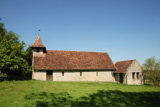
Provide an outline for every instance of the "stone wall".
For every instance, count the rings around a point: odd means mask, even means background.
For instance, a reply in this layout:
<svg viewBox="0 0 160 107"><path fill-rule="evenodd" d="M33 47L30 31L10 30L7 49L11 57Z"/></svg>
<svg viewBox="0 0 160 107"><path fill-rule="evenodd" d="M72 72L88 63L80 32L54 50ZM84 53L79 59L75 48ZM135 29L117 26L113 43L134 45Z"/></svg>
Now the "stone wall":
<svg viewBox="0 0 160 107"><path fill-rule="evenodd" d="M114 81L114 77L112 75L112 71L108 72L110 71L103 72L99 72L99 71L97 72L81 72L81 76L80 77L80 72L64 72L64 76L62 76L62 72L53 72L53 81L108 81L112 82Z"/></svg>
<svg viewBox="0 0 160 107"><path fill-rule="evenodd" d="M124 78L124 83L129 84L138 84L136 85L144 84L143 81L143 73L142 69L140 65L137 61L134 61L128 69L126 74ZM137 71L138 72L139 72L138 76L139 75L137 79ZM134 79L133 77L133 73L135 73L134 75Z"/></svg>
<svg viewBox="0 0 160 107"><path fill-rule="evenodd" d="M103 81L114 82L115 80L112 74L112 71L107 71L103 72L97 71L99 72L81 72L81 76L80 77L80 72L76 71L78 72L70 72L66 71L68 72L64 72L64 76L63 77L62 72L53 72L53 81ZM46 80L46 72L33 72L34 74L32 75L34 75L33 79L44 80Z"/></svg>
<svg viewBox="0 0 160 107"><path fill-rule="evenodd" d="M32 75L32 79L39 80L46 80L46 72L33 72Z"/></svg>

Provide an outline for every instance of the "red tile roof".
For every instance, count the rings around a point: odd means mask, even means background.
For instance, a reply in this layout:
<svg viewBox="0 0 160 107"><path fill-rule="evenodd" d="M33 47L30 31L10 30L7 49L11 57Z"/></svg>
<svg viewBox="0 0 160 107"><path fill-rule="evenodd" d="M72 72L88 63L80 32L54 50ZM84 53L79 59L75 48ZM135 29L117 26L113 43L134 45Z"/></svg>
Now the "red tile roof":
<svg viewBox="0 0 160 107"><path fill-rule="evenodd" d="M116 62L115 67L116 65L117 71L116 69L115 73L125 73L130 65L131 65L133 61L136 61L134 60L129 60L125 61L122 61Z"/></svg>
<svg viewBox="0 0 160 107"><path fill-rule="evenodd" d="M106 70L108 69L115 70L115 67L111 59L108 54L109 53L99 52L92 52L74 51L61 51L47 50L47 53L43 55L35 55L34 58L34 69L39 70Z"/></svg>
<svg viewBox="0 0 160 107"><path fill-rule="evenodd" d="M38 48L36 47L44 48L45 48L45 47L42 42L39 34L36 39L34 44L31 45L31 48L36 48L34 47Z"/></svg>

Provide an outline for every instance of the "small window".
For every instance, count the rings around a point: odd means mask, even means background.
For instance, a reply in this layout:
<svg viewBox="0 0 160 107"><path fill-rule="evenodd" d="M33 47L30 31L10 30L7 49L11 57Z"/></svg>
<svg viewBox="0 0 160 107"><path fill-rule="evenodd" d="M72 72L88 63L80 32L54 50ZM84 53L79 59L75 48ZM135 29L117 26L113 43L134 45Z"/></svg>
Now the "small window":
<svg viewBox="0 0 160 107"><path fill-rule="evenodd" d="M80 72L80 76L82 76L82 72Z"/></svg>
<svg viewBox="0 0 160 107"><path fill-rule="evenodd" d="M135 72L133 72L132 75L132 79L135 79Z"/></svg>
<svg viewBox="0 0 160 107"><path fill-rule="evenodd" d="M137 79L139 79L139 72L137 72Z"/></svg>
<svg viewBox="0 0 160 107"><path fill-rule="evenodd" d="M62 76L64 76L64 72L62 72Z"/></svg>
<svg viewBox="0 0 160 107"><path fill-rule="evenodd" d="M98 76L98 72L96 72L96 76Z"/></svg>

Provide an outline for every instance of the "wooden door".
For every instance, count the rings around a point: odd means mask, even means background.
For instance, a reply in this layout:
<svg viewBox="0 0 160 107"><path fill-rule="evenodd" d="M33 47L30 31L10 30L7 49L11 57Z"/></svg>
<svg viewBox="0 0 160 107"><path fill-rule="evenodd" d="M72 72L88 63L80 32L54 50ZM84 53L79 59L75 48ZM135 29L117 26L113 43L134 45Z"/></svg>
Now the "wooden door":
<svg viewBox="0 0 160 107"><path fill-rule="evenodd" d="M47 78L46 76L47 80L52 81L53 81L53 72L51 71L47 71L47 76L46 74Z"/></svg>
<svg viewBox="0 0 160 107"><path fill-rule="evenodd" d="M120 83L123 83L123 73L120 73Z"/></svg>

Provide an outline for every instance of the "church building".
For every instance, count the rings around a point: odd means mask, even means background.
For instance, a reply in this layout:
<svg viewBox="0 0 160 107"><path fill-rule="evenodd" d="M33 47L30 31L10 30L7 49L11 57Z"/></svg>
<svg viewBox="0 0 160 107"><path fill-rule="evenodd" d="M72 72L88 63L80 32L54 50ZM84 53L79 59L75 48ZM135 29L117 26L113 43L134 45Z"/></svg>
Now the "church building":
<svg viewBox="0 0 160 107"><path fill-rule="evenodd" d="M95 52L75 51L71 51L51 50L47 50L45 46L43 44L39 35L38 35L35 41L35 43L30 46L32 48L33 52L33 56L32 63L33 67L32 74L32 79L39 80L59 81L99 81L114 82L118 82L116 81L127 84L129 83L125 82L121 82L126 80L121 78L124 78L124 73L123 71L123 76L119 76L122 74L117 71L118 70L119 70L119 65L118 68L116 66L112 61L108 53L106 52ZM139 76L137 77L142 78L141 71L140 70L142 69L137 69L140 71L134 71L137 75L138 73L136 72L140 72L139 75L141 75L141 77ZM136 82L132 84L142 84L142 82ZM115 79L118 78L120 79Z"/></svg>

